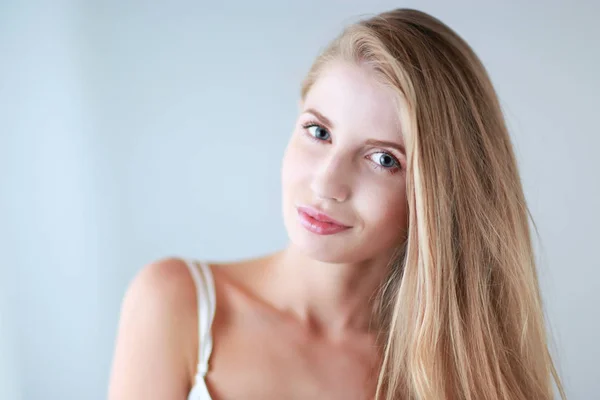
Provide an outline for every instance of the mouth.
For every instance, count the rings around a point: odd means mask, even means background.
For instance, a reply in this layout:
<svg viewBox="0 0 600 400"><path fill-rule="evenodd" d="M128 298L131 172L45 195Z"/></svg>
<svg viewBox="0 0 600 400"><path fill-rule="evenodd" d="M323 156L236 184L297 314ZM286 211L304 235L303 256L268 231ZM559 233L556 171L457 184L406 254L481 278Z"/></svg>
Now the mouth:
<svg viewBox="0 0 600 400"><path fill-rule="evenodd" d="M308 230L314 233L322 235L328 235L341 232L351 228L351 226L346 225L339 221L338 221L324 213L310 207L302 207L297 207L298 216L302 225Z"/></svg>
<svg viewBox="0 0 600 400"><path fill-rule="evenodd" d="M344 224L338 221L324 213L318 210L311 207L299 206L298 211L306 214L315 220L340 226L341 227L350 228L350 226Z"/></svg>

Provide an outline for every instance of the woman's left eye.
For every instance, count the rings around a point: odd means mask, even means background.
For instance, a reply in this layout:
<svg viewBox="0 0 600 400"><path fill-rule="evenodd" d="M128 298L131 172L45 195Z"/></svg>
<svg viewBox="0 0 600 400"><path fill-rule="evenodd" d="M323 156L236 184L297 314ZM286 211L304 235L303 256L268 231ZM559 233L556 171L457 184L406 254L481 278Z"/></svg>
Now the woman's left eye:
<svg viewBox="0 0 600 400"><path fill-rule="evenodd" d="M373 162L386 169L392 169L400 167L400 163L396 160L396 158L389 154L384 152L378 152L372 153L369 157Z"/></svg>

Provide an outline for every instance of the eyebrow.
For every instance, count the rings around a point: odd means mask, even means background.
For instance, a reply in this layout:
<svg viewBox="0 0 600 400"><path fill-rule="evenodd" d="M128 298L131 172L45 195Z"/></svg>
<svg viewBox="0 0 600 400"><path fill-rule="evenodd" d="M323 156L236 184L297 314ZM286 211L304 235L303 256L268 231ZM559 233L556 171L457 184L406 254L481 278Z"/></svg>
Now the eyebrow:
<svg viewBox="0 0 600 400"><path fill-rule="evenodd" d="M394 142L384 141L372 139L366 140L366 144L374 146L383 147L387 147L395 149L401 153L402 155L406 156L406 154L404 146L398 143Z"/></svg>
<svg viewBox="0 0 600 400"><path fill-rule="evenodd" d="M370 139L366 141L367 146L368 145L382 147L387 147L392 148L398 151L403 155L406 156L406 154L404 146L398 143L394 142ZM309 108L305 110L304 109L304 113L308 113L312 114L322 121L323 123L328 129L333 130L334 126L330 120L322 114L313 108Z"/></svg>

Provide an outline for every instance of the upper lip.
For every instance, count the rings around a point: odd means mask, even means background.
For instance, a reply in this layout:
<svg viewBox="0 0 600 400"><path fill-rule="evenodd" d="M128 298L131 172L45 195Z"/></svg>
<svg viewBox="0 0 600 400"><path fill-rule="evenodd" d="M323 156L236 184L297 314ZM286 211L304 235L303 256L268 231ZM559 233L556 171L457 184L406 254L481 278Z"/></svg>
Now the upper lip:
<svg viewBox="0 0 600 400"><path fill-rule="evenodd" d="M313 218L317 220L334 224L339 225L345 227L351 227L341 222L340 222L324 213L324 212L314 207L306 206L298 206L298 210L303 212L307 214Z"/></svg>

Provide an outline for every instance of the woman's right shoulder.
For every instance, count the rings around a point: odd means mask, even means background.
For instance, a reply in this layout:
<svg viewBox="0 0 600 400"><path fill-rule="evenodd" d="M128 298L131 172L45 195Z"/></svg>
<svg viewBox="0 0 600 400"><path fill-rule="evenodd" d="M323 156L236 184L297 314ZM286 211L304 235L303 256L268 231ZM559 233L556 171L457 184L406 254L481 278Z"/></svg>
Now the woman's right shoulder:
<svg viewBox="0 0 600 400"><path fill-rule="evenodd" d="M190 270L190 265L182 258L170 257L157 260L147 264L141 268L130 283L125 294L122 304L122 311L144 315L155 320L158 325L164 323L166 327L172 327L181 331L187 327L182 324L194 326L187 322L196 322L197 304L197 297L195 283Z"/></svg>
<svg viewBox="0 0 600 400"><path fill-rule="evenodd" d="M180 258L171 257L157 260L143 266L130 283L125 297L141 297L147 300L156 299L166 303L166 305L181 305L190 301L195 304L195 285L189 269L190 268L187 262Z"/></svg>
<svg viewBox="0 0 600 400"><path fill-rule="evenodd" d="M195 374L197 339L196 318L197 306L195 285L186 262L178 258L166 258L146 264L134 277L126 291L122 304L118 331L116 340L110 389L111 399L134 398L174 398L184 396L187 385Z"/></svg>

